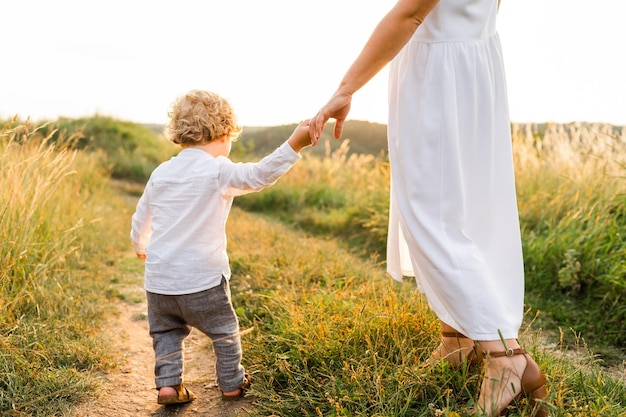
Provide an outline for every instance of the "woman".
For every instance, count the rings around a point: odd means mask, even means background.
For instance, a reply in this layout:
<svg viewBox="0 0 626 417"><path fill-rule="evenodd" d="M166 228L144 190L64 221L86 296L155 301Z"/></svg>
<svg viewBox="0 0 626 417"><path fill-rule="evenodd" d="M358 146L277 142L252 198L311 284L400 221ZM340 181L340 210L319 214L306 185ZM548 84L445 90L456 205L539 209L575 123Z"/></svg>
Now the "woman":
<svg viewBox="0 0 626 417"><path fill-rule="evenodd" d="M310 126L311 141L315 146L327 121L336 118L334 137L340 138L354 93L390 62L388 138L391 167L391 194L388 246L388 272L397 281L404 275L415 275L417 284L442 322L442 340L432 357L456 364L477 359L476 352L488 358L476 412L481 415L497 416L515 399L522 395L530 396L538 415L547 415L547 410L540 400L546 398L545 378L537 365L516 341L522 320L524 288L523 264L515 188L506 88L500 44L495 28L498 0L399 0L377 26L360 54L348 70L335 93L312 120Z"/></svg>

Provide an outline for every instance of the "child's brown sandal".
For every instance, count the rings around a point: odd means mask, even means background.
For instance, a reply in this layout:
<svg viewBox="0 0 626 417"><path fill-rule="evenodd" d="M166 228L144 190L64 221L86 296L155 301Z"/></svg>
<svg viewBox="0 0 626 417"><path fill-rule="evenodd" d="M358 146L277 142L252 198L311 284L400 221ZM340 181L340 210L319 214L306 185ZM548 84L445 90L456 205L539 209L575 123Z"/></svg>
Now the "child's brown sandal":
<svg viewBox="0 0 626 417"><path fill-rule="evenodd" d="M244 374L244 379L242 384L239 388L239 394L233 395L224 395L223 391L222 393L222 400L225 401L235 401L239 400L244 397L251 384L251 378L248 374Z"/></svg>
<svg viewBox="0 0 626 417"><path fill-rule="evenodd" d="M157 398L157 403L161 405L167 405L180 404L187 403L193 401L195 397L194 393L188 390L182 383L171 387L176 390L176 394L172 395L162 396L159 395Z"/></svg>

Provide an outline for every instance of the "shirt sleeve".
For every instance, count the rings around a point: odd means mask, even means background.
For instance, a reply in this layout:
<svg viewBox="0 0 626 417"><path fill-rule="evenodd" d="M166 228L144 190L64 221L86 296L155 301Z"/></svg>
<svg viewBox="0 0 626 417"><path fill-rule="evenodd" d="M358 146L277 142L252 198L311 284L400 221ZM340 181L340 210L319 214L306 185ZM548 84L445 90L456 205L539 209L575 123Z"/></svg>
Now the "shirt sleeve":
<svg viewBox="0 0 626 417"><path fill-rule="evenodd" d="M301 155L293 150L293 149L286 141L273 152L258 162L250 163L234 163L227 159L225 163L220 167L219 178L219 182L225 195L232 197L258 191L272 185L294 165L298 161L301 159Z"/></svg>
<svg viewBox="0 0 626 417"><path fill-rule="evenodd" d="M146 248L150 240L152 234L152 230L151 226L152 216L150 211L149 202L152 186L149 180L144 192L138 202L135 212L132 217L130 238L136 254L146 254Z"/></svg>

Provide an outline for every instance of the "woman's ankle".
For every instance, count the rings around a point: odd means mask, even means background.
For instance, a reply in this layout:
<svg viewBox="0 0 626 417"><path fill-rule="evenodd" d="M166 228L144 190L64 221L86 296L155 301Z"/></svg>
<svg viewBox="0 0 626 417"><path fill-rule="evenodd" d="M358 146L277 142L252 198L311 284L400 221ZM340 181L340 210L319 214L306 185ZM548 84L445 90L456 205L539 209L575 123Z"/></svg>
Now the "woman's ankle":
<svg viewBox="0 0 626 417"><path fill-rule="evenodd" d="M489 353L502 352L506 351L510 349L518 349L521 347L516 339L504 339L506 340L475 341L476 348L482 353L488 354Z"/></svg>
<svg viewBox="0 0 626 417"><path fill-rule="evenodd" d="M439 346L431 354L431 358L435 360L444 360L454 365L463 363L466 359L475 357L474 353L474 341L456 330L451 326L441 321L441 340Z"/></svg>

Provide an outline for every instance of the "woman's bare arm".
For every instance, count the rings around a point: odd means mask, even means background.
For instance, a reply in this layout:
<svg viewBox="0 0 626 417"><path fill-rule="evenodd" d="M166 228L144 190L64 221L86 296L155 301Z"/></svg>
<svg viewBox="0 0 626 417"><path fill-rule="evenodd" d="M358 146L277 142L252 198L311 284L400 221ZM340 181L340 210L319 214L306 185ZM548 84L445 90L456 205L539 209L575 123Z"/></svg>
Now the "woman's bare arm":
<svg viewBox="0 0 626 417"><path fill-rule="evenodd" d="M328 102L311 121L310 128L310 133L313 145L318 140L324 125L330 117L337 120L333 136L340 138L344 123L350 109L352 95L362 87L393 59L409 40L417 28L428 14L436 5L439 0L399 0L377 25L361 52L349 68L336 91Z"/></svg>

